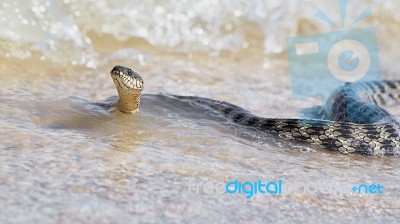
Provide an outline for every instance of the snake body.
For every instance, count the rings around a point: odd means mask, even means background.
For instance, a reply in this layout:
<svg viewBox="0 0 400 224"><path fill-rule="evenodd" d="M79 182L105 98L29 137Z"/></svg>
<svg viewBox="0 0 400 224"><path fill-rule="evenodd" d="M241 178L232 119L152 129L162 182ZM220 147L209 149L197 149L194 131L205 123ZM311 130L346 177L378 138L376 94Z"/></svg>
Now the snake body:
<svg viewBox="0 0 400 224"><path fill-rule="evenodd" d="M281 138L291 140L313 144L332 151L338 151L342 153L355 153L367 155L388 156L400 154L400 124L393 115L380 106L397 104L400 100L400 81L384 81L377 82L348 83L334 91L323 109L323 119L281 119L260 117L240 107L226 102L194 96L170 96L180 100L189 101L201 105L221 114L236 124L254 128L263 132L275 134ZM119 97L114 103L110 103L109 106L115 106L120 111L126 113L133 113L138 110L140 102L140 94L143 89L143 80L140 75L128 68L117 66L112 69L111 74L118 91Z"/></svg>

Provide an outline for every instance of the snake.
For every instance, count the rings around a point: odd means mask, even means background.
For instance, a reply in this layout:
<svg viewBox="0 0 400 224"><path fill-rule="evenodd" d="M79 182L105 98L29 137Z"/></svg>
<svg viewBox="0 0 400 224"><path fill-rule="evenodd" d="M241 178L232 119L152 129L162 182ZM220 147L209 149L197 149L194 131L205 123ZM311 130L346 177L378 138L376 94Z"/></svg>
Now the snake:
<svg viewBox="0 0 400 224"><path fill-rule="evenodd" d="M278 118L267 118L256 115L247 110L228 102L194 96L169 95L175 99L195 103L220 114L232 122L239 125L254 128L262 132L273 134L283 139L311 144L328 150L348 154L358 154L372 156L391 156L400 154L400 124L393 115L388 112L383 106L391 106L400 102L400 81L373 81L346 83L333 92L320 111L321 117L316 119ZM103 105L109 109L114 109L123 113L135 113L139 110L141 94L144 87L144 81L138 73L129 68L117 65L112 69L110 73L118 92L118 97L107 100Z"/></svg>

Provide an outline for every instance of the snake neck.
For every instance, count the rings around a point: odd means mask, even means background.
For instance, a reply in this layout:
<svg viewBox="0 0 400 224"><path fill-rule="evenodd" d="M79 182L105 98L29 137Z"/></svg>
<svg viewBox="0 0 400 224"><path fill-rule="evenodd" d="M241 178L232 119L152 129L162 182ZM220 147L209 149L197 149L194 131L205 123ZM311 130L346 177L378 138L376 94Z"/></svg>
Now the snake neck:
<svg viewBox="0 0 400 224"><path fill-rule="evenodd" d="M117 108L120 112L127 113L134 113L138 111L139 110L140 100L140 92L130 92L118 91L119 95L119 98L117 104Z"/></svg>

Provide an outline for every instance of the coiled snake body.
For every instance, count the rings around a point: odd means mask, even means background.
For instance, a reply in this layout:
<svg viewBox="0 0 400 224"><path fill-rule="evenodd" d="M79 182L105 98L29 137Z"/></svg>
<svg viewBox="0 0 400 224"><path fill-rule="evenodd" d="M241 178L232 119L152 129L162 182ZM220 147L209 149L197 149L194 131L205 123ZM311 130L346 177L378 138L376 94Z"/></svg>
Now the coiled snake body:
<svg viewBox="0 0 400 224"><path fill-rule="evenodd" d="M228 118L233 122L240 125L252 127L264 132L276 134L281 138L314 144L330 150L345 153L355 153L369 155L387 156L400 154L400 138L399 133L400 125L394 116L380 106L389 106L400 102L400 81L384 81L379 82L349 83L339 88L333 93L323 109L324 119L280 119L259 117L244 109L226 102L193 96L170 96L176 99L190 101L208 107ZM118 91L120 98L108 103L108 107L116 107L120 111L126 113L133 113L138 110L140 102L140 95L143 88L143 80L137 73L128 68L116 65L110 72Z"/></svg>

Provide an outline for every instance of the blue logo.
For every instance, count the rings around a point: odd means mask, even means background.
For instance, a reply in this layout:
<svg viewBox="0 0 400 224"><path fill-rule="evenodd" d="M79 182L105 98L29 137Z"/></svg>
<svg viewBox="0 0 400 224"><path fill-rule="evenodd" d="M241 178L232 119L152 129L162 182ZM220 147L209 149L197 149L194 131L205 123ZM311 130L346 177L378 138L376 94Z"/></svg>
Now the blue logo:
<svg viewBox="0 0 400 224"><path fill-rule="evenodd" d="M204 186L211 186L208 184L204 184L195 188L197 193L200 188L204 188L202 192L216 193L214 192L224 192L232 195L235 194L243 194L246 199L250 199L254 196L259 194L264 195L278 195L301 194L327 194L340 195L347 194L351 195L351 192L361 195L379 195L384 193L384 187L381 183L371 184L362 184L356 185L340 183L330 180L324 180L313 182L297 182L299 181L289 182L285 181L283 186L283 180L279 179L276 181L265 182L261 180L243 182L236 180L229 182L225 185L224 190L219 186L211 184L214 189ZM194 186L190 185L190 189Z"/></svg>
<svg viewBox="0 0 400 224"><path fill-rule="evenodd" d="M360 194L382 194L384 193L383 190L384 187L382 185L378 184L373 184L369 185L363 184L358 185L360 186L354 186L352 189L353 192Z"/></svg>
<svg viewBox="0 0 400 224"><path fill-rule="evenodd" d="M263 183L260 179L256 182L245 182L243 183L236 180L235 181L229 182L226 185L225 189L227 193L232 194L238 193L239 194L245 194L247 199L250 199L255 194L259 194L257 193L264 194L276 195L282 193L282 180L275 181L277 182L272 181L265 183Z"/></svg>
<svg viewBox="0 0 400 224"><path fill-rule="evenodd" d="M288 56L289 60L293 97L302 99L312 97L322 97L324 103L326 102L333 91L347 82L381 81L381 70L375 29L370 27L359 29L348 29L372 14L372 9L369 7L363 11L357 19L348 25L346 22L347 0L339 0L342 22L340 26L328 18L325 13L320 10L317 11L316 17L326 23L340 30L337 31L304 36L288 37L287 40Z"/></svg>

